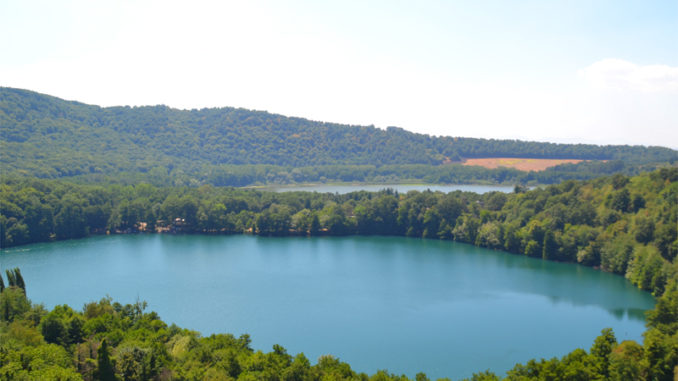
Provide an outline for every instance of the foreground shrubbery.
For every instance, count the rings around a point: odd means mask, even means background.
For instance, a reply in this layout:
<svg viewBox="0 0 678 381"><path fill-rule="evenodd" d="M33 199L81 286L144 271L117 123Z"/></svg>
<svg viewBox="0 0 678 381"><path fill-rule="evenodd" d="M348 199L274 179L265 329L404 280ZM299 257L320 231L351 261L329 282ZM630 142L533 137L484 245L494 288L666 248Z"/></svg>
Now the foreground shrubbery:
<svg viewBox="0 0 678 381"><path fill-rule="evenodd" d="M22 287L10 285L0 293L0 380L285 380L408 380L407 376L397 376L382 370L370 376L353 371L349 365L330 355L319 358L314 366L303 354L291 355L281 346L275 344L269 353L251 349L249 335L243 335L237 338L227 333L202 338L199 333L164 323L155 312L145 313L146 304L141 302L123 305L106 298L85 305L81 312L63 304L48 312L43 306L30 304ZM524 365L518 364L502 378L490 372L477 373L470 379L475 381L492 380L646 380L671 381L678 372L678 290L673 282L647 317L647 331L642 345L632 341L617 342L613 332L607 328L595 340L590 350L577 349L559 359L531 360ZM424 373L416 374L416 381L428 380Z"/></svg>

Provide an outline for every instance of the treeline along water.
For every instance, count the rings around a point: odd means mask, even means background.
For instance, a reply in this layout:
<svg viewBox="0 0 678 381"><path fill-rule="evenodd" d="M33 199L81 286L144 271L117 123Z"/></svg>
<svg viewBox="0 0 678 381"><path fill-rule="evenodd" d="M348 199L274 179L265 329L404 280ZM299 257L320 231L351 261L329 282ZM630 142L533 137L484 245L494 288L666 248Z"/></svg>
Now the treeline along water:
<svg viewBox="0 0 678 381"><path fill-rule="evenodd" d="M650 316L642 347L629 341L616 345L609 331L596 339L589 355L578 349L560 359L518 365L509 372L509 379L538 378L557 370L560 375L579 368L589 380L615 371L618 379L672 379L676 364L676 282L678 170L669 168L630 178L621 175L584 182L569 181L559 185L530 191L518 187L514 193L422 192L356 192L342 195L301 192L277 193L206 187L96 186L30 179L4 179L0 187L0 244L4 249L0 259L12 258L18 250L33 250L36 246L20 246L35 241L61 241L44 247L67 247L61 255L47 255L48 259L62 260L68 267L46 265L51 275L28 281L28 294L34 299L31 283L46 285L39 295L55 293L66 278L89 274L60 295L80 295L94 289L93 299L132 284L134 296L112 294L118 301L134 301L140 290L162 289L157 305L178 305L191 319L189 323L158 309L170 321L209 332L199 321L213 317L234 332L261 332L260 349L279 341L293 352L304 351L313 359L319 352L343 355L342 347L325 348L329 340L322 332L358 332L342 342L349 348L367 349L375 362L363 366L363 355L353 361L356 368L388 367L397 372L387 360L402 351L414 370L457 377L467 371L438 372L439 366L466 354L473 343L475 358L485 358L487 351L504 342L514 345L506 357L529 346L550 348L587 330L578 326L565 336L570 322L591 324L589 342L601 327L594 316L576 317L568 311L592 309L610 318L632 321L644 308L609 304L605 286L576 278L546 284L520 272L521 265L495 271L492 262L479 264L483 272L464 271L463 262L419 262L436 245L460 245L450 240L521 254L517 256L480 250L488 255L473 255L474 261L498 255L544 266L567 266L604 277L610 274L536 259L575 262L625 276L633 285L661 296L656 309ZM434 246L416 246L416 261L402 261L400 247L358 250L356 242L382 239L389 244L405 239L396 235L437 238L442 240L406 240ZM314 238L291 237L283 242L317 242L318 249L306 253L332 253L318 243L341 242L338 255L305 255L293 246L278 252L282 238L220 235L231 233L252 233L260 236L309 235ZM261 314L280 324L269 337L264 331L240 329L236 317L227 314L242 305L255 310L244 318L251 323ZM86 316L85 332L94 332L101 319L127 319L128 309L105 302L91 308L110 311ZM97 233L133 232L138 230L201 233L209 235L121 235L77 241L65 241ZM196 304L219 304L230 290L259 290L259 294L228 300L229 307L203 314ZM288 319L295 297L319 309L298 319ZM294 347L294 328L300 321L315 340L306 347ZM525 295L534 299L520 308L513 288L499 282L510 275ZM111 244L111 250L125 249L124 254L107 255L104 246L79 251L76 246L100 241ZM484 330L481 336L451 337L444 334L471 332L464 322L478 323ZM568 297L567 290L585 284L584 299ZM261 250L235 244L239 240L271 244ZM522 324L530 324L530 330L518 338L506 336ZM431 361L411 354L432 346ZM626 339L631 329L613 326L620 341ZM448 301L446 291L458 289L468 293ZM78 347L103 345L99 335ZM411 296L424 303L422 308L402 302ZM547 300L551 313L538 310L539 300ZM220 294L201 301L204 291L219 290ZM320 291L314 300L302 293L308 288ZM63 324L77 325L78 319L62 315ZM220 255L212 255L209 242L217 242ZM443 258L466 258L445 249ZM358 261L380 256L388 260L363 263ZM552 352L545 350L528 357L550 357ZM363 320L372 323L371 329L356 329ZM341 305L343 295L354 296L349 305ZM499 300L499 306L483 308L484 302ZM104 333L109 339L121 338L115 330ZM24 296L9 289L1 297ZM169 268L170 274L156 279L153 275ZM57 308L44 320L68 311ZM408 278L420 268L426 277ZM170 267L174 256L187 262ZM539 329L544 322L557 322L555 327ZM201 242L193 249L180 240ZM365 236L349 238L326 237L350 234ZM155 279L156 284L138 284L145 279ZM0 266L12 268L17 264L3 261ZM569 344L565 351L588 344ZM376 280L364 287L359 279ZM244 258L240 263L218 261ZM116 351L124 344L113 340ZM232 256L230 247L243 252ZM298 269L290 274L280 269ZM327 287L342 286L337 292ZM314 272L311 278L301 270ZM473 363L474 371L484 367Z"/></svg>
<svg viewBox="0 0 678 381"><path fill-rule="evenodd" d="M277 192L295 192L304 191L309 192L332 193L344 194L362 191L377 192L389 190L404 194L410 191L417 191L421 192L425 191L440 192L447 193L457 191L473 192L481 194L495 191L509 193L514 191L514 186L482 185L452 184L447 185L433 184L303 184L305 185L269 186L262 188L262 190L271 190Z"/></svg>
<svg viewBox="0 0 678 381"><path fill-rule="evenodd" d="M556 261L580 263L625 276L637 287L662 295L670 281L678 279L675 257L678 253L678 168L665 168L631 178L621 175L581 182L573 181L530 191L517 186L514 193L491 192L487 193L414 191L404 194L393 191L336 194L301 192L280 193L205 186L197 188L178 187L160 188L145 184L96 186L32 179L7 179L0 187L0 248L35 242L84 237L92 233L127 233L136 231L217 234L249 233L272 236L308 235L312 236L387 235L444 239Z"/></svg>
<svg viewBox="0 0 678 381"><path fill-rule="evenodd" d="M171 235L120 235L24 246L3 251L0 257L0 268L21 267L32 301L45 303L48 308L64 303L77 307L106 295L130 304L138 298L149 301L149 308L158 312L164 320L208 334L222 332L251 333L254 348L269 350L274 343L282 344L292 353L304 352L313 362L322 354L334 354L359 371L374 373L378 368L411 376L423 370L431 377L461 377L488 368L499 374L528 359L563 355L578 347L588 348L603 327L612 327L619 341L630 339L641 341L644 328L643 312L653 307L653 298L619 277L572 264L555 263L447 241L394 237L286 237Z"/></svg>

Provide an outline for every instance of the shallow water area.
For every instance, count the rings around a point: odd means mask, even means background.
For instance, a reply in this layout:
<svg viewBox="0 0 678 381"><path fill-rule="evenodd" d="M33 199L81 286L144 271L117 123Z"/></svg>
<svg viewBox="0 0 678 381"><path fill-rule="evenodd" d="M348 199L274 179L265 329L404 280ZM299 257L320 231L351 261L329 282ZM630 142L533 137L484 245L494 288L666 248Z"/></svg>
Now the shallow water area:
<svg viewBox="0 0 678 381"><path fill-rule="evenodd" d="M347 362L356 370L371 373L379 369L412 377L421 370L431 378L444 377L458 379L486 369L502 374L517 362L561 356L580 346L588 350L602 328L613 327L618 340L641 340L644 329L643 312L655 305L652 296L633 287L624 278L576 265L549 262L448 241L413 239L399 237L271 238L254 236L144 235L121 235L30 245L0 251L0 268L20 267L26 281L29 298L48 307L66 303L79 310L83 304L109 295L121 303L133 303L137 298L148 301L150 310L157 311L164 321L207 334L216 333L251 334L253 348L270 352L272 344L282 344L292 355L302 351L314 363L322 354L332 354Z"/></svg>

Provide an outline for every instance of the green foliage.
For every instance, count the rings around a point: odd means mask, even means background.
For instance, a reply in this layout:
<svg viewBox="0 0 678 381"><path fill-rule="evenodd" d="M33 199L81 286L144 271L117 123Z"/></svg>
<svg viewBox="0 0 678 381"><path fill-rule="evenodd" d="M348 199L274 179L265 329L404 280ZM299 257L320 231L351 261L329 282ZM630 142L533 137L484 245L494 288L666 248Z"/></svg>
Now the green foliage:
<svg viewBox="0 0 678 381"><path fill-rule="evenodd" d="M41 322L41 332L46 342L51 343L60 344L64 344L67 342L66 338L67 330L61 318L53 311L43 318Z"/></svg>
<svg viewBox="0 0 678 381"><path fill-rule="evenodd" d="M0 321L11 322L21 317L30 310L31 304L22 290L16 287L6 287L0 294Z"/></svg>
<svg viewBox="0 0 678 381"><path fill-rule="evenodd" d="M670 168L631 177L602 178L588 181L570 181L540 189L504 195L464 193L412 192L401 194L388 190L376 193L356 192L344 195L297 192L275 193L206 186L195 188L180 187L77 185L53 180L9 179L0 184L0 236L5 246L84 235L90 233L142 231L149 226L165 231L222 234L247 232L274 235L308 234L315 235L370 234L397 235L450 239L552 260L577 262L626 276L632 283L658 296L657 308L648 314L648 327L643 345L627 342L617 344L612 331L604 330L589 352L578 349L560 359L530 361L507 372L506 380L560 379L575 380L615 379L671 380L678 365L678 265L676 261L678 213L678 169ZM61 305L48 312L26 300L24 279L18 269L6 271L7 283L0 296L0 379L81 378L160 379L368 379L334 357L324 356L313 366L303 355L289 356L283 347L275 346L270 354L251 350L249 336L216 335L204 338L193 332L167 326L153 313L145 313L144 302L122 305L107 298L86 305L81 313ZM390 380L405 379L382 370L369 378ZM495 380L498 376L488 372L475 374L473 380ZM629 204L617 201L629 194ZM34 216L39 210L45 211L40 219Z"/></svg>
<svg viewBox="0 0 678 381"><path fill-rule="evenodd" d="M678 290L675 283L669 286L670 289L658 300L654 309L648 312L647 317L647 326L656 329L669 335L676 335L678 332Z"/></svg>
<svg viewBox="0 0 678 381"><path fill-rule="evenodd" d="M103 339L100 346L97 352L97 366L95 374L96 379L103 381L114 381L118 379L116 376L113 363L110 357L107 341Z"/></svg>
<svg viewBox="0 0 678 381"><path fill-rule="evenodd" d="M253 351L248 334L237 338L227 333L201 337L198 333L164 324L154 312L144 313L146 302L123 305L105 297L100 301L86 304L81 313L65 305L59 306L50 311L28 305L28 311L14 316L13 321L0 323L0 380L45 379L74 380L260 380L364 380L409 381L406 376L399 376L382 369L371 376L355 372L349 365L330 355L321 356L314 366L303 354L291 355L281 345L274 345L271 352ZM593 380L673 380L674 370L678 368L678 288L675 283L670 283L654 309L648 313L648 327L643 345L628 340L618 344L612 329L604 329L594 342L589 353L582 349L576 349L561 358L530 360L524 365L518 364L503 378L489 371L475 373L466 381ZM2 293L25 299L25 295L16 287L8 287ZM424 373L417 373L415 381L430 381Z"/></svg>
<svg viewBox="0 0 678 381"><path fill-rule="evenodd" d="M555 239L554 233L549 229L544 234L544 238L542 248L542 259L555 259L557 256L557 252L558 248L557 243Z"/></svg>
<svg viewBox="0 0 678 381"><path fill-rule="evenodd" d="M598 370L598 373L602 375L606 378L609 376L610 356L613 350L617 345L617 341L611 329L607 328L601 332L601 336L596 338L590 352L594 363Z"/></svg>
<svg viewBox="0 0 678 381"><path fill-rule="evenodd" d="M483 372L479 373L474 373L472 377L469 379L465 379L462 381L500 381L500 378L493 373L488 370L488 371Z"/></svg>
<svg viewBox="0 0 678 381"><path fill-rule="evenodd" d="M481 195L466 192L409 192L403 195L388 189L377 193L357 192L343 195L300 192L277 193L207 186L197 188L179 187L156 187L146 184L130 186L112 185L77 185L59 181L12 178L0 184L0 221L3 227L0 237L5 247L31 242L76 237L94 233L164 232L218 234L247 233L282 236L291 235L321 235L374 234L449 239L549 260L576 262L625 276L638 287L661 295L669 281L678 279L678 266L675 259L678 252L678 183L677 168L669 168L633 177L615 177L584 181L567 181L561 184L513 194L493 192ZM631 195L643 201L640 209L615 201L621 195ZM23 282L21 274L7 274L10 286ZM35 210L52 211L39 218L34 218ZM17 229L25 232L21 240L16 240ZM100 330L90 322L89 329ZM108 322L98 321L100 327Z"/></svg>
<svg viewBox="0 0 678 381"><path fill-rule="evenodd" d="M634 341L624 341L613 350L609 356L609 379L614 381L637 380L647 379L645 365L643 361L644 353L643 347Z"/></svg>
<svg viewBox="0 0 678 381"><path fill-rule="evenodd" d="M400 128L390 127L385 130L369 126L353 126L319 122L242 109L228 108L191 110L177 110L164 106L103 108L64 100L20 89L0 88L0 152L13 152L0 157L0 165L5 172L42 178L74 178L85 182L152 183L158 185L195 185L240 186L258 183L280 183L332 181L395 181L409 179L438 183L456 183L480 180L501 183L555 183L570 179L585 179L622 171L628 175L655 168L662 163L674 163L678 158L677 151L662 147L578 145L454 137L436 137L408 132ZM459 166L460 159L478 157L572 158L597 161L562 165L540 172L528 173L506 168L488 169ZM22 224L11 224L12 243L21 244L25 240L45 240L38 230L27 236ZM57 218L81 224L86 211L73 204ZM35 209L32 224L44 218L44 229L49 230L50 213L58 215L60 210ZM614 181L617 187L622 188L628 179L624 176Z"/></svg>

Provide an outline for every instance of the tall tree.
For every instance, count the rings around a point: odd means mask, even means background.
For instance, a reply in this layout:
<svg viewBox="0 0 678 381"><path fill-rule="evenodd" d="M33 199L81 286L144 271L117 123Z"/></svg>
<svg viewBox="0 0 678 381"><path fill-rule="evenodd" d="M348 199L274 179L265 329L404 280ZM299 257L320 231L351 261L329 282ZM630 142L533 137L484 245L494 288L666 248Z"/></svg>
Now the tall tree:
<svg viewBox="0 0 678 381"><path fill-rule="evenodd" d="M5 271L8 279L8 286L11 287L15 287L17 286L16 282L16 278L13 269L9 269Z"/></svg>
<svg viewBox="0 0 678 381"><path fill-rule="evenodd" d="M18 267L13 270L14 272L14 276L16 280L16 286L22 289L24 293L25 296L26 294L26 288L25 283L19 268Z"/></svg>
<svg viewBox="0 0 678 381"><path fill-rule="evenodd" d="M110 357L110 353L108 347L106 339L103 339L101 344L97 352L97 369L95 373L95 378L100 381L116 381L117 379L115 373L113 361Z"/></svg>

